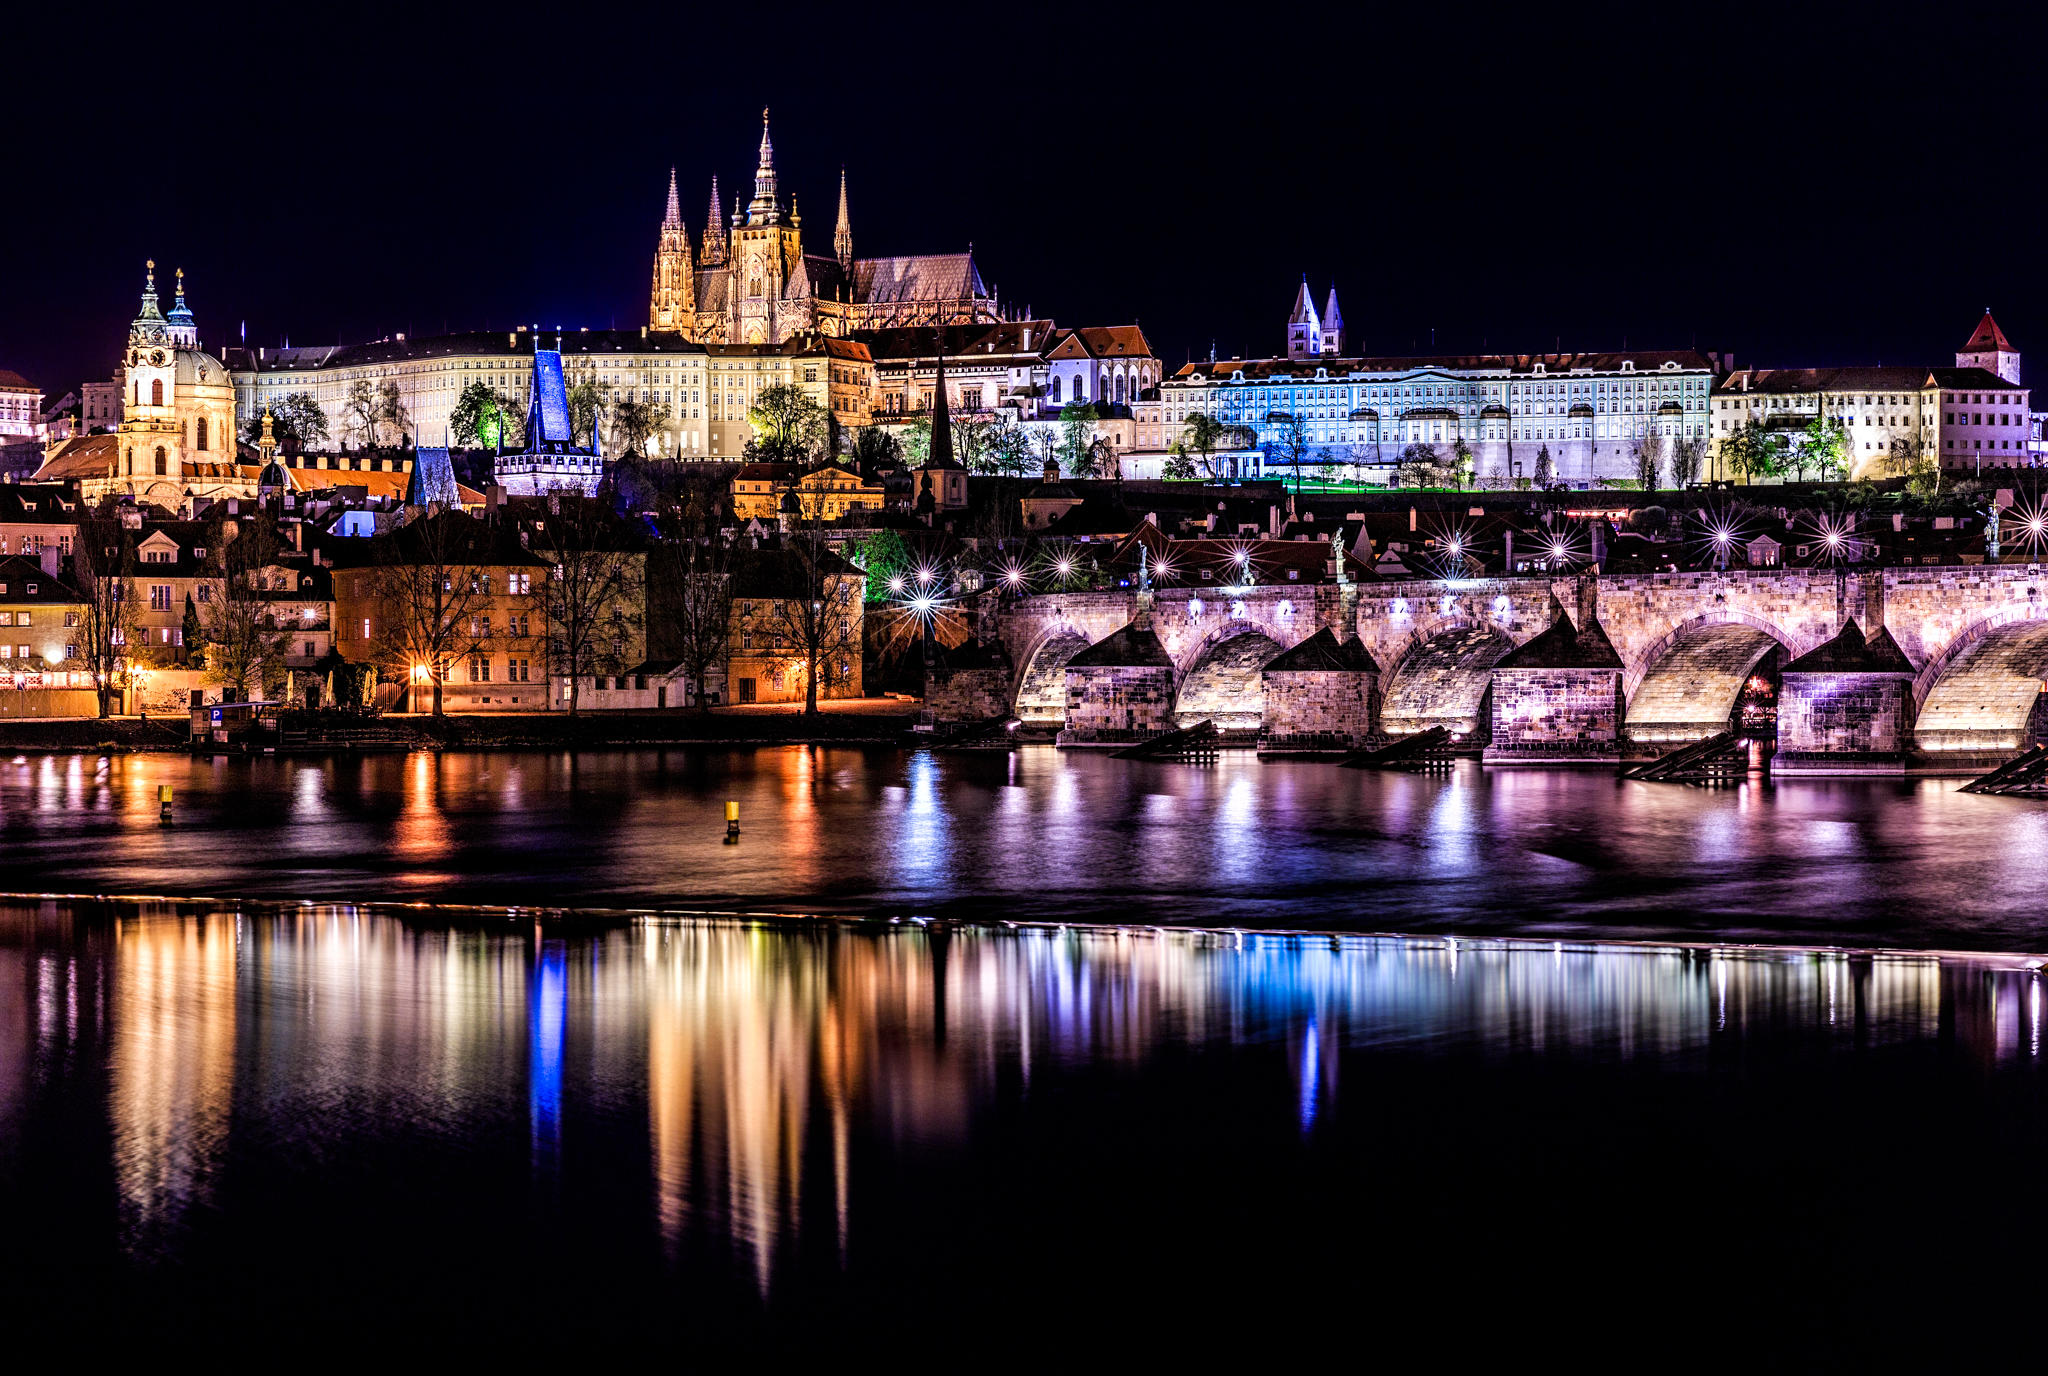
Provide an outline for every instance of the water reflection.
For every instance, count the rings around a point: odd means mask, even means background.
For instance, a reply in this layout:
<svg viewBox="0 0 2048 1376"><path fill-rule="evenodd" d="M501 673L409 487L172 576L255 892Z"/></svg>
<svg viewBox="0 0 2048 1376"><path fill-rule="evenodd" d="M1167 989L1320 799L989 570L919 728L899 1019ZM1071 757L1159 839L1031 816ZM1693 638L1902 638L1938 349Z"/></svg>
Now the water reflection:
<svg viewBox="0 0 2048 1376"><path fill-rule="evenodd" d="M995 1120L1038 1103L1048 1078L1150 1076L1194 1058L1232 1057L1250 1079L1229 1089L1235 1114L1311 1141L1373 1104L1371 1067L1413 1057L1497 1065L1631 1066L1685 1076L1787 1055L1849 1065L1889 1048L1930 1048L1981 1069L2035 1064L2042 1053L2042 977L2031 962L1919 955L1061 927L785 926L647 919L617 928L425 927L361 908L118 908L100 945L85 936L98 921L46 903L0 911L0 1134L18 1134L41 1080L96 1082L64 1050L91 1031L98 986L110 988L104 1113L127 1253L173 1259L195 1213L234 1209L228 1182L274 1158L334 1163L394 1144L485 1154L516 1140L535 1193L501 1208L564 1209L582 1177L645 1169L640 1221L669 1260L717 1249L766 1297L792 1251L817 1242L849 1266L896 1225L870 1194L904 1156L967 1159L990 1149Z"/></svg>

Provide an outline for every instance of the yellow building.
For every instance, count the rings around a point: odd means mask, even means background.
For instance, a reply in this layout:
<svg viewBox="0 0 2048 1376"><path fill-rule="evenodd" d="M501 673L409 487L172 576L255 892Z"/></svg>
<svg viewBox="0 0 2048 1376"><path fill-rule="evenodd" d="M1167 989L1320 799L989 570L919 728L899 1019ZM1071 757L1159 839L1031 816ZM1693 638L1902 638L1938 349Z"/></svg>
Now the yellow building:
<svg viewBox="0 0 2048 1376"><path fill-rule="evenodd" d="M804 520L835 522L855 512L880 512L886 504L885 491L880 484L866 482L858 473L829 463L800 474L796 465L758 463L743 465L732 479L732 503L738 521L757 520L772 524L782 515L785 497L793 495Z"/></svg>
<svg viewBox="0 0 2048 1376"><path fill-rule="evenodd" d="M804 554L788 547L735 551L732 567L732 609L726 676L728 704L803 702L814 649L819 668L818 698L855 698L862 695L862 649L865 576L854 564L827 552L820 552L821 565L814 576ZM804 603L815 603L814 611L804 612Z"/></svg>
<svg viewBox="0 0 2048 1376"><path fill-rule="evenodd" d="M710 345L705 347L708 401L709 458L740 458L755 431L748 417L767 387L795 386L821 408L829 410L843 429L870 424L876 371L866 344L812 334L775 345Z"/></svg>
<svg viewBox="0 0 2048 1376"><path fill-rule="evenodd" d="M0 716L25 717L96 715L97 701L89 674L82 668L80 639L86 608L84 597L32 559L17 556L0 559Z"/></svg>

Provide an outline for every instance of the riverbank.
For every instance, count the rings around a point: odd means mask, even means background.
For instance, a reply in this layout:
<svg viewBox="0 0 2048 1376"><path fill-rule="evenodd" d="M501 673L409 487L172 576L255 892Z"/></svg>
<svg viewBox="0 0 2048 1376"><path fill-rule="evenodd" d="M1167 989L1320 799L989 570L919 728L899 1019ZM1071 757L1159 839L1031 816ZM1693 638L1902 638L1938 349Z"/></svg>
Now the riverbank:
<svg viewBox="0 0 2048 1376"><path fill-rule="evenodd" d="M920 704L891 698L825 703L816 717L806 717L799 706L752 706L691 710L566 714L387 714L363 724L375 727L379 749L584 749L637 748L651 745L848 744L901 744L908 738ZM185 750L189 742L184 718L115 717L103 719L39 719L0 721L0 753L127 753ZM341 743L335 749L364 748Z"/></svg>

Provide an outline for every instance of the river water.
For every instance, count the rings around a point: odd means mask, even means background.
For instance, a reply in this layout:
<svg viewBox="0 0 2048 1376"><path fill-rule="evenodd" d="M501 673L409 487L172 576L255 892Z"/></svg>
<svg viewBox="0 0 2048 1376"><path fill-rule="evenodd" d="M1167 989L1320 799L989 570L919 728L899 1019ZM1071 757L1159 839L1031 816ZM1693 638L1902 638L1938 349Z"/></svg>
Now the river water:
<svg viewBox="0 0 2048 1376"><path fill-rule="evenodd" d="M1949 1351L2031 1309L2047 1134L2038 805L1957 795L1951 783L1757 785L1711 792L1560 772L1392 776L1238 759L1187 769L1029 751L1012 758L768 748L601 756L456 755L321 762L57 758L0 763L5 885L26 894L208 894L213 898L23 897L0 900L0 1311L10 1330L236 1357L651 1353L670 1359L1305 1361L1331 1344L1393 1362L1556 1359L1645 1366L1899 1353L1932 1335ZM843 913L845 920L682 916L682 909ZM722 844L724 799L741 801L743 840ZM175 787L175 825L155 823L161 783Z"/></svg>

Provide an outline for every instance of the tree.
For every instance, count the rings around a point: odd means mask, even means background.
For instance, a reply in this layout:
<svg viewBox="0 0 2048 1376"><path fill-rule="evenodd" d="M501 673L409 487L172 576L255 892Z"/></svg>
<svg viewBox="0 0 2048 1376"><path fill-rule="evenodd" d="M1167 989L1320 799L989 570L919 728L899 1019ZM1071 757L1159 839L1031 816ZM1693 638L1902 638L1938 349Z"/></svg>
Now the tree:
<svg viewBox="0 0 2048 1376"><path fill-rule="evenodd" d="M1942 487L1943 471L1938 455L1927 441L1914 437L1893 440L1885 455L1884 466L1888 475L1907 477L1910 491L1924 498L1938 498Z"/></svg>
<svg viewBox="0 0 2048 1376"><path fill-rule="evenodd" d="M1476 462L1470 445L1462 435L1454 436L1451 466L1456 484L1461 487L1468 487L1472 485Z"/></svg>
<svg viewBox="0 0 2048 1376"><path fill-rule="evenodd" d="M903 463L910 468L921 468L930 457L932 426L929 416L921 415L912 418L904 426L897 439L898 450Z"/></svg>
<svg viewBox="0 0 2048 1376"><path fill-rule="evenodd" d="M358 579L373 609L371 653L379 667L402 682L432 684L432 714L443 716L443 689L454 662L481 652L493 639L491 616L494 604L489 564L502 558L491 551L488 528L462 512L448 511L420 518L375 540L369 551L373 564L362 572L339 575Z"/></svg>
<svg viewBox="0 0 2048 1376"><path fill-rule="evenodd" d="M729 546L717 531L688 534L681 546L676 591L668 605L680 661L693 686L695 701L700 711L709 711L708 669L723 662L729 646L733 602Z"/></svg>
<svg viewBox="0 0 2048 1376"><path fill-rule="evenodd" d="M1535 462L1534 479L1536 487L1540 489L1548 489L1555 480L1554 463L1546 442L1540 448Z"/></svg>
<svg viewBox="0 0 2048 1376"><path fill-rule="evenodd" d="M885 602L890 596L889 582L892 577L909 575L912 565L910 551L899 533L890 529L881 529L847 545L843 552L845 557L867 576L865 600L870 603Z"/></svg>
<svg viewBox="0 0 2048 1376"><path fill-rule="evenodd" d="M1688 488L1698 481L1703 467L1707 441L1703 436L1675 439L1671 446L1670 463L1673 487L1681 489Z"/></svg>
<svg viewBox="0 0 2048 1376"><path fill-rule="evenodd" d="M200 616L207 648L206 680L221 686L230 701L248 701L259 695L267 671L281 664L287 652L289 633L277 627L273 606L262 595L260 580L264 569L275 561L279 546L274 523L267 513L249 522L232 522L217 513L208 522L209 578L201 587L207 594Z"/></svg>
<svg viewBox="0 0 2048 1376"><path fill-rule="evenodd" d="M802 655L805 675L805 717L816 717L819 683L831 680L833 663L861 655L862 578L858 569L828 549L824 523L813 516L796 516L780 550L760 552L773 557L774 572L766 589L772 598L766 628L778 642L792 646Z"/></svg>
<svg viewBox="0 0 2048 1376"><path fill-rule="evenodd" d="M296 455L310 445L329 439L329 427L326 414L308 391L284 395L271 404L272 434L286 454ZM245 437L251 444L261 439L263 414L260 410L252 414L245 426Z"/></svg>
<svg viewBox="0 0 2048 1376"><path fill-rule="evenodd" d="M464 386L450 413L450 436L460 445L467 447L494 448L499 444L508 420L509 406L506 399L485 382L473 381Z"/></svg>
<svg viewBox="0 0 2048 1376"><path fill-rule="evenodd" d="M1801 432L1795 461L1802 478L1806 468L1812 467L1817 470L1822 481L1838 480L1846 475L1849 443L1846 429L1835 420L1816 415Z"/></svg>
<svg viewBox="0 0 2048 1376"><path fill-rule="evenodd" d="M1656 433L1654 426L1650 426L1637 438L1634 449L1635 466L1639 487L1646 492L1657 490L1660 481L1662 437Z"/></svg>
<svg viewBox="0 0 2048 1376"><path fill-rule="evenodd" d="M1201 456L1202 476L1213 481L1218 475L1214 454L1230 427L1208 413L1197 411L1188 414L1183 424L1183 440L1186 448Z"/></svg>
<svg viewBox="0 0 2048 1376"><path fill-rule="evenodd" d="M565 397L574 443L586 445L593 444L608 411L610 387L593 373L584 375L566 388Z"/></svg>
<svg viewBox="0 0 2048 1376"><path fill-rule="evenodd" d="M1035 455L1031 435L1013 416L1005 416L992 424L988 430L979 471L998 475L1021 476L1032 471Z"/></svg>
<svg viewBox="0 0 2048 1376"><path fill-rule="evenodd" d="M1754 421L1742 421L1721 443L1721 456L1733 471L1753 481L1759 478L1782 476L1786 466L1785 448L1780 437L1766 430Z"/></svg>
<svg viewBox="0 0 2048 1376"><path fill-rule="evenodd" d="M1406 447L1397 470L1397 485L1420 488L1441 485L1443 467L1440 463L1433 444L1426 442L1413 442Z"/></svg>
<svg viewBox="0 0 2048 1376"><path fill-rule="evenodd" d="M1196 465L1193 459L1189 457L1184 443L1177 441L1172 447L1162 469L1162 476L1168 480L1184 481L1195 479L1197 475Z"/></svg>
<svg viewBox="0 0 2048 1376"><path fill-rule="evenodd" d="M581 676L624 671L627 645L644 624L644 556L630 548L625 533L604 500L557 493L549 498L547 516L531 538L532 551L551 565L546 576L538 580L534 596L543 621L550 673L567 679L570 716L578 715Z"/></svg>
<svg viewBox="0 0 2048 1376"><path fill-rule="evenodd" d="M378 447L381 443L401 443L410 429L410 417L397 382L389 380L375 386L368 379L359 379L352 383L343 407L344 431L366 447Z"/></svg>
<svg viewBox="0 0 2048 1376"><path fill-rule="evenodd" d="M656 403L643 403L631 398L624 398L614 404L612 411L613 440L624 453L643 454L648 439L668 424L670 413L666 406Z"/></svg>
<svg viewBox="0 0 2048 1376"><path fill-rule="evenodd" d="M1305 423L1299 415L1289 414L1279 423L1272 454L1282 463L1293 469L1295 492L1300 493L1300 465L1309 448L1309 444Z"/></svg>
<svg viewBox="0 0 2048 1376"><path fill-rule="evenodd" d="M204 663L206 639L203 625L192 595L187 593L181 625L181 638L183 642L183 650L188 662Z"/></svg>
<svg viewBox="0 0 2048 1376"><path fill-rule="evenodd" d="M1093 476L1093 455L1091 443L1098 414L1094 406L1086 402L1070 402L1061 411L1061 461L1067 471L1077 476Z"/></svg>
<svg viewBox="0 0 2048 1376"><path fill-rule="evenodd" d="M995 420L984 416L967 415L952 420L955 458L970 472L985 471L985 458L995 426Z"/></svg>
<svg viewBox="0 0 2048 1376"><path fill-rule="evenodd" d="M799 462L816 457L824 445L827 426L824 408L798 387L790 384L775 384L762 389L748 413L748 420L754 431L752 452L761 460Z"/></svg>
<svg viewBox="0 0 2048 1376"><path fill-rule="evenodd" d="M853 466L865 477L872 479L879 468L895 465L901 461L902 448L896 438L878 426L870 425L854 432L849 454Z"/></svg>
<svg viewBox="0 0 2048 1376"><path fill-rule="evenodd" d="M110 716L113 696L126 685L129 649L137 623L132 575L135 565L132 541L109 497L94 514L82 513L73 546L72 575L85 603L79 626L79 657L92 677L101 719Z"/></svg>

